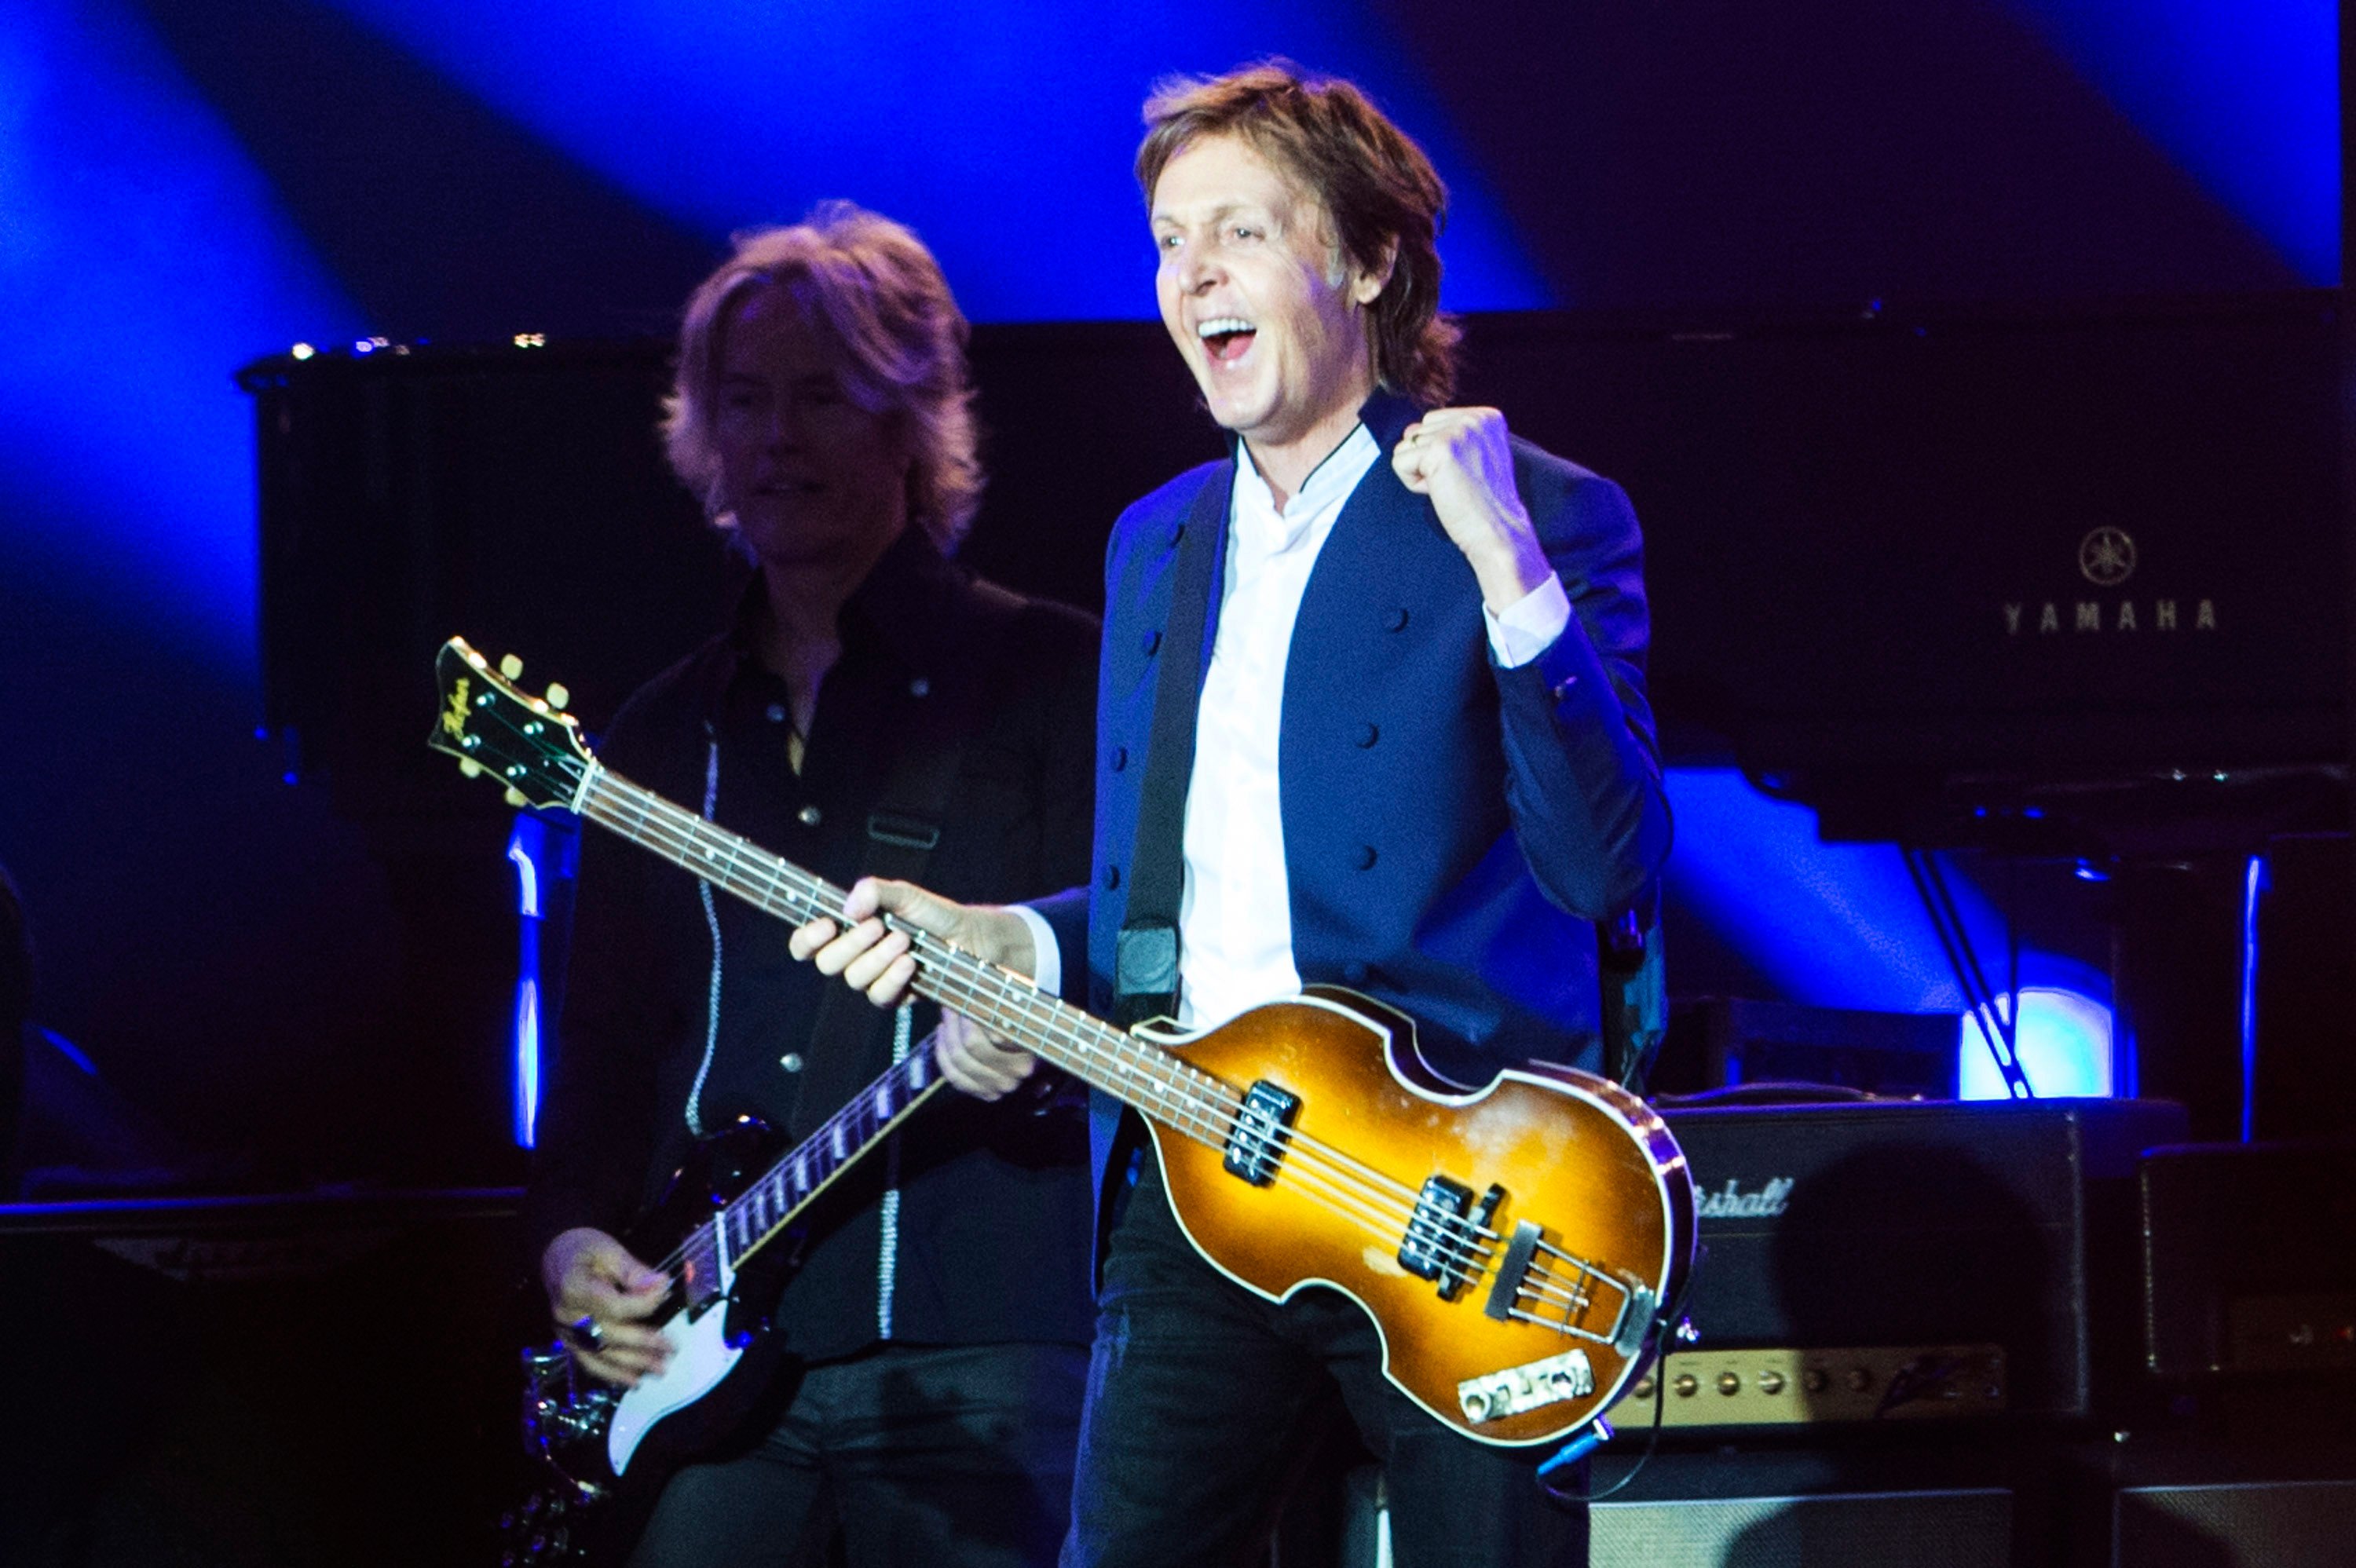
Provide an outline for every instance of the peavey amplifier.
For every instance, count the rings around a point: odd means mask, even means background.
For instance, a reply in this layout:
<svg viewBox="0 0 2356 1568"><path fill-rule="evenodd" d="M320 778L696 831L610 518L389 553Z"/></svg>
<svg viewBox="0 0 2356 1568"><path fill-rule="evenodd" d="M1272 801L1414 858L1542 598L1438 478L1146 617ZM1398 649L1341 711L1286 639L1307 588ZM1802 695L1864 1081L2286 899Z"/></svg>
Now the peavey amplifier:
<svg viewBox="0 0 2356 1568"><path fill-rule="evenodd" d="M1762 1346L1791 1350L1985 1347L2001 1362L2004 1408L2012 1415L2087 1416L2104 1391L2134 1376L2136 1357L2136 1175L2139 1152L2183 1136L2183 1109L2165 1102L2071 1100L2033 1103L1882 1102L1667 1110L1666 1118L1690 1162L1697 1192L1699 1241L1706 1249L1687 1308L1705 1350ZM1695 1399L1709 1403L1712 1380L1703 1379Z"/></svg>

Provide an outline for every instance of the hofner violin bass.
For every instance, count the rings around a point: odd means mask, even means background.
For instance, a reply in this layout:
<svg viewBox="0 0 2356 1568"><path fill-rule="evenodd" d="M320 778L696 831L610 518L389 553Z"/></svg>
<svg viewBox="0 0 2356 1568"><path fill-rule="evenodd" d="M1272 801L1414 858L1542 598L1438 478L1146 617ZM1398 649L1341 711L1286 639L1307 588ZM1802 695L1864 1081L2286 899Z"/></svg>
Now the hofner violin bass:
<svg viewBox="0 0 2356 1568"><path fill-rule="evenodd" d="M1446 1426L1483 1444L1526 1446L1562 1441L1592 1424L1642 1374L1692 1264L1695 1198L1685 1159L1657 1114L1613 1083L1572 1069L1533 1061L1476 1087L1448 1082L1421 1059L1410 1019L1370 998L1328 986L1258 1008L1199 1036L1147 1026L1126 1033L940 940L911 930L917 990L1138 1110L1151 1132L1173 1209L1191 1243L1216 1269L1269 1300L1320 1284L1345 1292L1378 1324L1388 1380ZM442 709L430 743L506 786L513 804L573 811L787 923L836 915L844 891L606 770L589 752L561 700L527 696L459 638L437 656ZM610 1485L623 1482L713 1383L709 1364L728 1353L727 1310L739 1270L789 1226L829 1176L893 1129L937 1083L928 1060L866 1089L841 1118L700 1220L668 1249L677 1285L662 1328L676 1342L670 1371L614 1398L601 1437Z"/></svg>

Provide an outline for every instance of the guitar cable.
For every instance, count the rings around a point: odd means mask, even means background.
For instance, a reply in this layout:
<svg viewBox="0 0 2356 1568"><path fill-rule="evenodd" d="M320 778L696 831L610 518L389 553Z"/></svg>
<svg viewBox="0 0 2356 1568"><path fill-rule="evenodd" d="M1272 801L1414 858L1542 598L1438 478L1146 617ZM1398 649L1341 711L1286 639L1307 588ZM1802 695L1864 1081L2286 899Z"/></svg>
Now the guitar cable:
<svg viewBox="0 0 2356 1568"><path fill-rule="evenodd" d="M1667 1342L1674 1339L1696 1344L1698 1340L1683 1311L1708 1251L1706 1246L1697 1245L1693 1264L1677 1297L1655 1317L1655 1330L1663 1349L1651 1378L1655 1386L1652 1417L1644 1447L1626 1474L1603 1492L1572 1496L1558 1488L1549 1478L1550 1472L1591 1454L1601 1443L1575 1439L1539 1466L1535 1479L1553 1501L1588 1505L1607 1500L1626 1488L1642 1473L1656 1451L1665 1419Z"/></svg>

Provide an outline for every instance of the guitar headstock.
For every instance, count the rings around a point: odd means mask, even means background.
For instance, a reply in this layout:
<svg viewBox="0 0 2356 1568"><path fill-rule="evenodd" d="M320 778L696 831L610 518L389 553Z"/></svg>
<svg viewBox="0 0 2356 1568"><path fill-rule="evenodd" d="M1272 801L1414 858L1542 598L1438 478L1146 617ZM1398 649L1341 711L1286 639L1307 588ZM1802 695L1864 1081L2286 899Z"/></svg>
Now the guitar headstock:
<svg viewBox="0 0 2356 1568"><path fill-rule="evenodd" d="M571 809L594 760L579 735L577 720L561 710L569 698L562 686L551 685L545 697L530 697L513 684L522 667L511 655L496 669L461 637L452 637L436 655L436 675L441 713L427 743L457 758L467 775L487 774L506 785L510 805Z"/></svg>

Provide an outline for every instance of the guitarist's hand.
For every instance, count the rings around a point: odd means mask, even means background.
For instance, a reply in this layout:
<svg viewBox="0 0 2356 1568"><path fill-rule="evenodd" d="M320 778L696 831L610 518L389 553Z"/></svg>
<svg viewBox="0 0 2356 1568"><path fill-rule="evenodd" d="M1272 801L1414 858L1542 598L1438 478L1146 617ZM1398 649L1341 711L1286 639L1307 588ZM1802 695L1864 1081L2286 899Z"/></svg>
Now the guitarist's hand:
<svg viewBox="0 0 2356 1568"><path fill-rule="evenodd" d="M659 1332L642 1322L661 1306L671 1281L634 1257L615 1236L583 1226L562 1232L549 1245L542 1257L541 1276L552 1315L578 1364L596 1377L628 1387L661 1370L669 1358L669 1347ZM597 1350L586 1349L574 1328L584 1317L594 1322L602 1338Z"/></svg>
<svg viewBox="0 0 2356 1568"><path fill-rule="evenodd" d="M886 914L1024 976L1034 973L1037 959L1029 926L1018 915L1000 907L956 903L907 882L870 878L856 882L846 898L842 923L819 919L796 930L788 943L793 957L813 961L823 975L839 976L879 1007L895 1007L905 997L916 972L906 931L887 928L882 917ZM998 1099L1023 1083L1037 1066L1035 1057L994 1038L962 1015L945 1011L934 1054L945 1078L960 1090L986 1100Z"/></svg>

